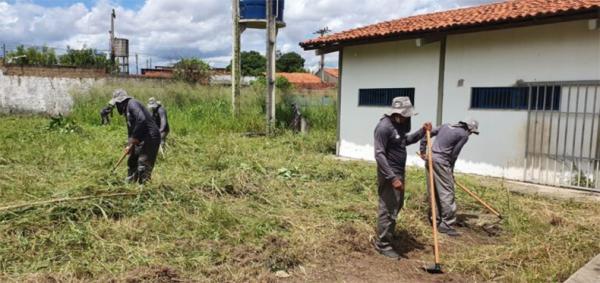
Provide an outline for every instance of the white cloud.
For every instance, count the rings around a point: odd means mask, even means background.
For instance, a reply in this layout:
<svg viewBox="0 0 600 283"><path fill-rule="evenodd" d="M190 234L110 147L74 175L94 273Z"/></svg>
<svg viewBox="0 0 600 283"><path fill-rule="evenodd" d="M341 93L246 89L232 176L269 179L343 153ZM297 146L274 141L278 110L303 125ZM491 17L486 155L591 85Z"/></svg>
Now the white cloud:
<svg viewBox="0 0 600 283"><path fill-rule="evenodd" d="M222 66L228 63L231 50L231 29L230 0L147 0L140 10L132 10L117 6L108 0L99 0L90 9L82 4L75 4L68 7L43 7L27 1L17 1L13 4L0 0L0 42L7 42L9 47L19 43L29 45L45 45L64 48L68 45L77 48L84 46L104 50L108 49L108 35L111 8L115 8L117 12L116 28L118 37L129 38L131 53L141 53L140 65L145 65L146 55L153 56L153 64L164 64L175 61L178 57L199 56L216 66ZM284 52L295 51L301 53L307 61L307 67L315 67L319 59L312 52L302 52L297 43L315 36L312 32L326 25L336 32L373 23L412 15L495 1L492 0L330 0L295 0L286 2L285 19L287 27L279 32L278 49ZM243 50L257 50L262 52L265 48L264 30L247 30L242 37ZM326 58L329 65L337 64L337 56L330 55Z"/></svg>

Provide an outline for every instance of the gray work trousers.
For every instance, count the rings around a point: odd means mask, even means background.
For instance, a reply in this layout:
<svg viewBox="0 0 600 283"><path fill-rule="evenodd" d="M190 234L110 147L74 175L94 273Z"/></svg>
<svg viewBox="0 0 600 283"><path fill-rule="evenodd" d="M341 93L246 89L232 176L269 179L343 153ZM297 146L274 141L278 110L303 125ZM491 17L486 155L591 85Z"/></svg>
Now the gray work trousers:
<svg viewBox="0 0 600 283"><path fill-rule="evenodd" d="M436 195L436 209L437 215L436 220L439 227L450 228L456 221L456 215L457 207L455 201L455 193L453 169L450 165L447 165L434 159L433 162L433 173ZM429 175L427 175L427 191L428 203L430 203L430 193ZM426 163L427 174L429 174L429 168ZM429 210L429 216L431 221L431 210Z"/></svg>
<svg viewBox="0 0 600 283"><path fill-rule="evenodd" d="M146 181L150 180L152 171L156 160L160 144L160 139L149 139L144 141L140 145L134 146L133 150L129 156L128 163L128 180L132 182L137 182L141 184L145 183Z"/></svg>
<svg viewBox="0 0 600 283"><path fill-rule="evenodd" d="M391 244L393 239L397 219L399 212L402 208L404 203L404 192L396 190L393 188L391 180L387 180L380 176L378 179L378 190L379 200L378 207L377 230L376 246L381 250L389 250L393 249ZM403 182L404 182L404 178L397 177Z"/></svg>

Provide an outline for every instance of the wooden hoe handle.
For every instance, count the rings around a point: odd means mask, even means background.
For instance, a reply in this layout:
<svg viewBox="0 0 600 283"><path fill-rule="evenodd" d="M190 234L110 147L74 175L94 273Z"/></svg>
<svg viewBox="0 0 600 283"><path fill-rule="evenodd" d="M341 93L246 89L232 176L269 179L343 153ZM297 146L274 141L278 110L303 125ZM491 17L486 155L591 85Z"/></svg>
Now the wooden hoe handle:
<svg viewBox="0 0 600 283"><path fill-rule="evenodd" d="M432 147L431 142L431 134L429 130L427 130L426 133L428 156L429 180L430 188L430 196L432 216L433 235L434 243L434 247L435 263L438 264L440 263L440 259L438 239L437 234L438 234L437 227L436 199L435 198L435 187L433 175Z"/></svg>

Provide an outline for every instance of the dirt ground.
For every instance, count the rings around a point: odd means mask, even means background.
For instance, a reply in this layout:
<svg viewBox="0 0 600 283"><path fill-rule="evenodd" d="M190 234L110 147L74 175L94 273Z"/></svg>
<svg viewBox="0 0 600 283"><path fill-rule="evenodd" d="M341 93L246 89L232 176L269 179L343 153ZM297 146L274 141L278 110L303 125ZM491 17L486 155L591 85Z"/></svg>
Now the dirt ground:
<svg viewBox="0 0 600 283"><path fill-rule="evenodd" d="M445 274L429 274L423 270L423 266L433 264L433 248L430 242L419 242L406 231L400 231L395 240L395 248L403 257L399 260L392 260L377 253L370 244L371 239L357 239L347 238L340 241L340 247L350 247L347 257L330 257L323 255L321 260L296 268L288 278L278 278L277 282L430 282L473 282L479 279L475 277L469 277L444 268ZM450 237L440 233L440 248L443 261L443 255L451 252L455 249L467 248L472 245L498 244L498 238L502 233L495 217L490 215L478 215L467 212L458 215L458 230L462 235L458 237ZM341 231L352 237L352 230L348 231Z"/></svg>

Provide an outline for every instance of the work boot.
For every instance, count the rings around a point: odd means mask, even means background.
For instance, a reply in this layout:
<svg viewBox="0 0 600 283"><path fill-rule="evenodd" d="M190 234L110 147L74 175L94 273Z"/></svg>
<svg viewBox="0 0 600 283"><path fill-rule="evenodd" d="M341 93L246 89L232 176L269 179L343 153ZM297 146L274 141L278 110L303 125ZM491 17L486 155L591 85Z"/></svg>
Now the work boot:
<svg viewBox="0 0 600 283"><path fill-rule="evenodd" d="M461 236L461 234L453 228L449 228L441 226L438 229L438 231L452 237L457 237Z"/></svg>
<svg viewBox="0 0 600 283"><path fill-rule="evenodd" d="M400 258L400 256L393 248L383 249L376 247L377 252L384 256L385 256L391 259L396 259L396 260Z"/></svg>
<svg viewBox="0 0 600 283"><path fill-rule="evenodd" d="M382 255L387 257L391 259L399 259L400 257L400 255L390 246L383 248L382 248L378 245L376 241L372 241L372 243L376 251Z"/></svg>

